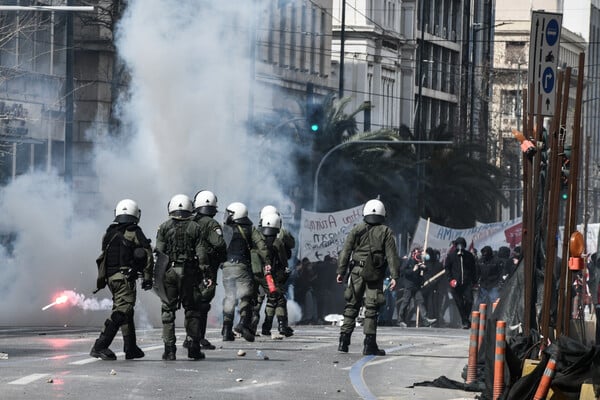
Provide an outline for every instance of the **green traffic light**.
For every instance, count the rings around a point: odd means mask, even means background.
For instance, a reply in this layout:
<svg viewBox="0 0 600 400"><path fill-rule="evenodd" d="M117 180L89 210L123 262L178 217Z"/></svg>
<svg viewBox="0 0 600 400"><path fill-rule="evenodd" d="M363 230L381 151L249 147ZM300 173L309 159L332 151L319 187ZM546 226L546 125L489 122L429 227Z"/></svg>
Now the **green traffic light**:
<svg viewBox="0 0 600 400"><path fill-rule="evenodd" d="M568 195L567 193L563 193L562 192L561 197L563 200L567 200L568 199Z"/></svg>
<svg viewBox="0 0 600 400"><path fill-rule="evenodd" d="M311 131L316 132L319 130L319 125L315 124L312 124L311 127Z"/></svg>

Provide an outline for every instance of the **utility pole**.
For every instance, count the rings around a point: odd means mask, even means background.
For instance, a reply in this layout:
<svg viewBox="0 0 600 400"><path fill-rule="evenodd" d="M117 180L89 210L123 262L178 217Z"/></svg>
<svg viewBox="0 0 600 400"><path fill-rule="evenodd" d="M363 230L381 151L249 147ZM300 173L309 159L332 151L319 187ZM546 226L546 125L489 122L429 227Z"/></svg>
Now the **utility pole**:
<svg viewBox="0 0 600 400"><path fill-rule="evenodd" d="M345 18L346 0L341 0L341 22L340 45L340 62L339 66L340 70L339 77L339 89L338 98L341 99L344 94L344 68L345 46Z"/></svg>

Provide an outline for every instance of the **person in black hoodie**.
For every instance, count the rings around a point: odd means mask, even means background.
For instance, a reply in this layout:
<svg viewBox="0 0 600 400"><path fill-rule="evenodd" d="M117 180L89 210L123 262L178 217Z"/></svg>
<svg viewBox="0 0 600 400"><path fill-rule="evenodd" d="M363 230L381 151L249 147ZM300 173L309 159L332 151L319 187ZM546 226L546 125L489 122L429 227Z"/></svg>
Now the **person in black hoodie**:
<svg viewBox="0 0 600 400"><path fill-rule="evenodd" d="M444 266L450 287L450 291L455 301L461 317L462 323L462 327L467 330L470 326L470 317L473 301L473 284L475 283L476 275L475 259L472 253L467 250L466 245L466 240L462 237L458 237L453 243L453 247L449 252L445 261Z"/></svg>
<svg viewBox="0 0 600 400"><path fill-rule="evenodd" d="M474 306L476 310L479 304L483 303L488 304L494 303L499 297L499 290L502 280L502 275L505 269L505 261L494 255L492 248L490 246L486 246L481 249L481 256L477 261L476 265L477 277L477 282L479 287L478 298Z"/></svg>
<svg viewBox="0 0 600 400"><path fill-rule="evenodd" d="M414 299L415 308L419 310L419 318L422 325L429 326L437 321L436 319L428 318L422 288L424 281L424 275L427 267L422 257L423 252L421 248L414 248L411 253L411 257L407 259L405 264L403 265L402 272L404 287L403 295L399 302L397 313L399 326L406 327L411 318L408 314L411 299Z"/></svg>

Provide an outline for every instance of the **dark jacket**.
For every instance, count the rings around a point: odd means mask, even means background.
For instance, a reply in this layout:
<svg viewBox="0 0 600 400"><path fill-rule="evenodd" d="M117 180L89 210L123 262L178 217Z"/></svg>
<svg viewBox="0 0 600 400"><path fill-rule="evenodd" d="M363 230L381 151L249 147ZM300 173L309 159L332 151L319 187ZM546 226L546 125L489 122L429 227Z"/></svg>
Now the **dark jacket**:
<svg viewBox="0 0 600 400"><path fill-rule="evenodd" d="M493 256L489 258L483 257L477 261L477 270L478 284L485 289L491 289L500 286L502 279L502 275L504 271L504 262L496 256Z"/></svg>
<svg viewBox="0 0 600 400"><path fill-rule="evenodd" d="M403 277L403 287L408 289L411 288L420 288L424 281L424 268L419 267L420 262L411 257L406 260L401 270L401 274ZM424 263L420 265L424 267Z"/></svg>
<svg viewBox="0 0 600 400"><path fill-rule="evenodd" d="M463 249L459 255L456 250L452 250L447 256L445 261L444 266L448 280L451 281L455 279L457 282L457 286L471 286L475 283L476 275L475 259L472 253L467 250Z"/></svg>

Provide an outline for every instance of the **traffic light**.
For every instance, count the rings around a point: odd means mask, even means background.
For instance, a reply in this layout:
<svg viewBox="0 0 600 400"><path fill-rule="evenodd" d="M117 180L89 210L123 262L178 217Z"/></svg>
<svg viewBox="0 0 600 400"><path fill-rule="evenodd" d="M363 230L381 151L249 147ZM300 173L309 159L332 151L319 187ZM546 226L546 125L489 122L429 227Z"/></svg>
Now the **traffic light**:
<svg viewBox="0 0 600 400"><path fill-rule="evenodd" d="M325 118L325 114L323 106L321 103L312 103L307 105L307 114L306 118L311 132L318 133L322 131L324 126Z"/></svg>
<svg viewBox="0 0 600 400"><path fill-rule="evenodd" d="M570 147L565 147L564 152L560 154L562 159L561 172L560 192L560 196L562 200L568 200L568 188L570 173L570 159L571 151Z"/></svg>

